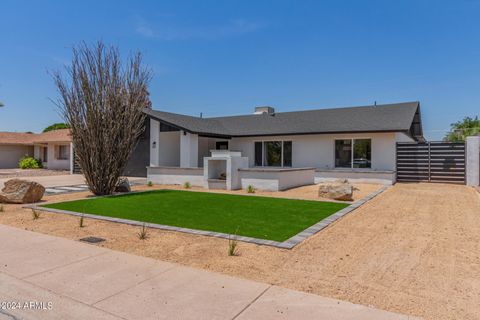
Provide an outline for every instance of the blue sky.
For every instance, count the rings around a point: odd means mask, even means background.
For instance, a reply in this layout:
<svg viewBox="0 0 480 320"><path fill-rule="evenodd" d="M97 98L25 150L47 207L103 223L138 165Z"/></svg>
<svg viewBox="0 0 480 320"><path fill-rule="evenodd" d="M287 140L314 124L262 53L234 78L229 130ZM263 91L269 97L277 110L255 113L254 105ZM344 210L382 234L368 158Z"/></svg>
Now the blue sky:
<svg viewBox="0 0 480 320"><path fill-rule="evenodd" d="M48 72L61 68L71 59L71 47L81 41L94 42L99 39L118 46L125 55L139 49L144 55L144 61L155 71L150 90L154 108L193 115L214 116L251 113L255 105L272 105L279 111L363 105L421 100L425 134L430 139L440 139L451 123L461 118L480 114L480 1L259 1L19 1L1 0L0 8L0 99L7 107L0 109L0 131L39 131L53 122L61 121L55 106L50 100L58 96Z"/></svg>

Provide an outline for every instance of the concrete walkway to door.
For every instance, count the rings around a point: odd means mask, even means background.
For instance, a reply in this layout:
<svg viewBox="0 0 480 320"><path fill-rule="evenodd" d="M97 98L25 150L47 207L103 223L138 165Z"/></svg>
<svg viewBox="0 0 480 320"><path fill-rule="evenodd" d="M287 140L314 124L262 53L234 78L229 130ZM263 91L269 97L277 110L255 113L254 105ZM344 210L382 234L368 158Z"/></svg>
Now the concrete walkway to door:
<svg viewBox="0 0 480 320"><path fill-rule="evenodd" d="M0 303L0 319L200 319L371 319L409 319L409 317L350 303L264 284L119 252L91 245L0 225Z"/></svg>

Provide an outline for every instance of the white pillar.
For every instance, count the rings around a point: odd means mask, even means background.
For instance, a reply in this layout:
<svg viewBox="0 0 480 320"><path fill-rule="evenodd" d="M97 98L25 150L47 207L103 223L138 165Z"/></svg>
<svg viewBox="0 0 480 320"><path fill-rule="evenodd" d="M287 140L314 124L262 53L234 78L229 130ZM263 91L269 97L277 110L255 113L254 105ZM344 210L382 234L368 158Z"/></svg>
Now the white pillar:
<svg viewBox="0 0 480 320"><path fill-rule="evenodd" d="M180 131L180 167L185 168L198 167L198 135L189 133L185 131Z"/></svg>
<svg viewBox="0 0 480 320"><path fill-rule="evenodd" d="M466 138L466 184L469 186L480 186L480 136L470 136Z"/></svg>
<svg viewBox="0 0 480 320"><path fill-rule="evenodd" d="M159 147L160 127L160 122L156 120L152 119L150 119L150 166L159 166Z"/></svg>

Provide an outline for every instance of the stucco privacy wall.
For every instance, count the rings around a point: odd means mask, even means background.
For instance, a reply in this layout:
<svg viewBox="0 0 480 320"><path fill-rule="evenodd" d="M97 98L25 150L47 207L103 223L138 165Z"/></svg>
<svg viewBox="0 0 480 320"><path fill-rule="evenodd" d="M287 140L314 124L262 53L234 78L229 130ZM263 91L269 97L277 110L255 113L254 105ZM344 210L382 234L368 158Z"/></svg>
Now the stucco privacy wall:
<svg viewBox="0 0 480 320"><path fill-rule="evenodd" d="M338 179L347 179L352 182L361 183L376 183L380 184L391 185L396 182L396 171L382 171L378 170L374 171L368 171L364 169L356 170L347 170L337 169L333 170L325 169L317 169L315 172L315 183L319 183L323 182L334 181Z"/></svg>
<svg viewBox="0 0 480 320"><path fill-rule="evenodd" d="M33 156L34 151L33 146L15 145L0 145L0 169L7 169L18 168L19 161L24 155Z"/></svg>
<svg viewBox="0 0 480 320"><path fill-rule="evenodd" d="M148 167L147 172L148 180L156 184L183 184L188 181L191 185L195 186L204 187L204 172L202 168L186 168L152 167Z"/></svg>
<svg viewBox="0 0 480 320"><path fill-rule="evenodd" d="M249 167L254 167L254 142L258 141L287 140L292 141L292 167L334 168L335 150L335 139L372 139L372 170L396 170L396 141L413 141L405 135L397 133L363 133L359 134L326 134L308 135L286 136L262 137L233 138L230 143L230 150L241 151L243 156L249 157Z"/></svg>
<svg viewBox="0 0 480 320"><path fill-rule="evenodd" d="M259 190L278 191L284 190L295 187L314 184L314 168L291 169L277 170L271 170L260 168L253 168L249 169L239 169L241 184L241 189L246 189L250 185Z"/></svg>

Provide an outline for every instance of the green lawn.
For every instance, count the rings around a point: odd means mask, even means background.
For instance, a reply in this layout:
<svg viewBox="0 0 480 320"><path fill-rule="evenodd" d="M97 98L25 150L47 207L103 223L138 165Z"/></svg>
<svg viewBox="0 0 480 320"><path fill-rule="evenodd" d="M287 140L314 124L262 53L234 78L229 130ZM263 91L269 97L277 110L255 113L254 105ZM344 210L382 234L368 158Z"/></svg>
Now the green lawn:
<svg viewBox="0 0 480 320"><path fill-rule="evenodd" d="M187 228L219 232L233 234L237 230L237 235L279 241L284 241L319 221L344 208L349 205L342 203L296 200L254 196L231 195L225 194L169 190L157 190L146 192L99 198L79 200L75 201L44 205L44 207L99 215Z"/></svg>

